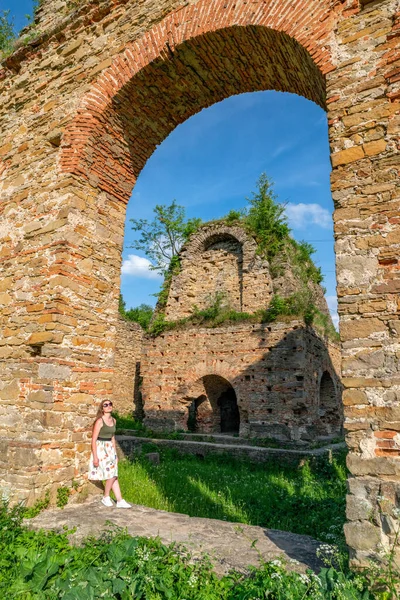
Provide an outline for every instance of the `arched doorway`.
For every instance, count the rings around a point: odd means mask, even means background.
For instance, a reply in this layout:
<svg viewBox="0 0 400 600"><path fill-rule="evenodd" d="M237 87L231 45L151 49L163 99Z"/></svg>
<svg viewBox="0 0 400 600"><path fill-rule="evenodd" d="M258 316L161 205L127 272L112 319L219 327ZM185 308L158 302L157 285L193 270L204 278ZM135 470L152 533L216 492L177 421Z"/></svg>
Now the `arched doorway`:
<svg viewBox="0 0 400 600"><path fill-rule="evenodd" d="M223 377L216 375L206 375L194 383L189 389L185 391L184 398L187 404L187 429L192 432L199 433L223 433L238 434L240 427L240 415L235 391L232 385Z"/></svg>
<svg viewBox="0 0 400 600"><path fill-rule="evenodd" d="M220 409L220 429L221 433L239 434L240 425L240 416L235 392L233 388L230 388L221 394L218 400L218 405Z"/></svg>

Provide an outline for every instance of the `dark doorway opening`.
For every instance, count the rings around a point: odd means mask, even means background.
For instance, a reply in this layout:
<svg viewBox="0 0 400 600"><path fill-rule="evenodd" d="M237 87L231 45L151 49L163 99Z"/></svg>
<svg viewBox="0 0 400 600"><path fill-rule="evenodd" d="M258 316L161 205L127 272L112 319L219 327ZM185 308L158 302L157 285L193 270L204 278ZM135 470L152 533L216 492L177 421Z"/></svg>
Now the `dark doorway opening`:
<svg viewBox="0 0 400 600"><path fill-rule="evenodd" d="M194 433L199 432L200 429L198 421L199 413L198 415L198 410L201 404L207 400L207 398L205 395L201 395L201 396L193 400L189 406L188 411L189 412L188 416L187 427L189 432Z"/></svg>
<svg viewBox="0 0 400 600"><path fill-rule="evenodd" d="M238 434L240 427L240 415L235 391L229 381L218 375L207 375L194 382L185 395L185 399L188 411L187 426L188 431L195 433L225 433Z"/></svg>
<svg viewBox="0 0 400 600"><path fill-rule="evenodd" d="M220 427L221 433L239 433L240 419L239 411L235 392L233 388L229 388L221 394L218 400L218 405L220 409Z"/></svg>
<svg viewBox="0 0 400 600"><path fill-rule="evenodd" d="M341 417L336 389L332 378L328 371L325 371L322 376L320 384L319 412L320 427L324 435L332 435L340 433L341 429Z"/></svg>

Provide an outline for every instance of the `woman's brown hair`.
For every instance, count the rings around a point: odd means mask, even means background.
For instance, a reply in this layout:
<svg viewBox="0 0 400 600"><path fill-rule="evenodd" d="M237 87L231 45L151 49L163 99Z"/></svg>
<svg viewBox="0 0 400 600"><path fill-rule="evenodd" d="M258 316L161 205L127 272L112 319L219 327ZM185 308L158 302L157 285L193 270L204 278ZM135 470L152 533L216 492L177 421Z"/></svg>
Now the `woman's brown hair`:
<svg viewBox="0 0 400 600"><path fill-rule="evenodd" d="M106 401L104 399L99 405L97 411L97 413L92 425L92 431L98 419L103 417L104 413L103 407L103 403Z"/></svg>

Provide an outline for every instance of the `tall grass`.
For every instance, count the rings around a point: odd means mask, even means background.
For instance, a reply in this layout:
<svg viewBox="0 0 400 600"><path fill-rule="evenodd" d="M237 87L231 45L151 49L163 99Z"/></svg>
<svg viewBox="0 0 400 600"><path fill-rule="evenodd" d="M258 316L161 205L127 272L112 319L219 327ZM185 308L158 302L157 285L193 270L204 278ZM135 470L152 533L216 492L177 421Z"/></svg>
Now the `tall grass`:
<svg viewBox="0 0 400 600"><path fill-rule="evenodd" d="M276 460L260 465L227 457L217 457L209 456L203 459L194 456L180 455L174 450L162 450L160 466L151 464L143 455L134 460L121 462L119 470L120 482L126 498L132 502L159 509L201 517L212 518L284 530L301 534L308 534L319 540L344 546L343 525L345 517L346 472L344 452L335 456L330 460L322 458L305 461L301 467L281 464Z"/></svg>

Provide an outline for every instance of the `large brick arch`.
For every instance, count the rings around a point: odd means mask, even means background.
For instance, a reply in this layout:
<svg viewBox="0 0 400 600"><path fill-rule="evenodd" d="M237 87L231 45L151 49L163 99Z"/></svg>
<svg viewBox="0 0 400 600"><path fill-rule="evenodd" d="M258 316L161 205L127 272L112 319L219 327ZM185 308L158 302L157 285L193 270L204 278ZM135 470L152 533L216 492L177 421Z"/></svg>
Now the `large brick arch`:
<svg viewBox="0 0 400 600"><path fill-rule="evenodd" d="M184 7L170 14L138 40L126 47L94 84L81 101L75 118L65 131L60 163L61 170L82 176L101 189L127 202L137 177L150 155L175 127L200 110L234 94L271 89L299 94L325 107L326 97L324 75L333 69L331 53L332 30L337 18L328 0L314 0L304 3L291 0L258 0L249 4L209 0L202 0L194 5Z"/></svg>

